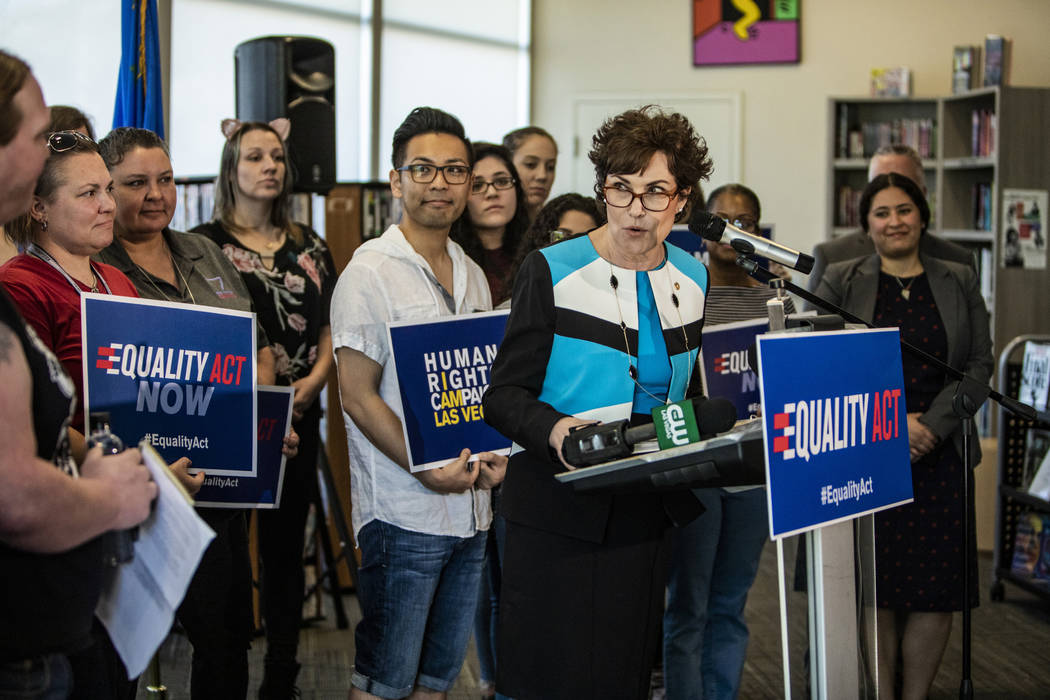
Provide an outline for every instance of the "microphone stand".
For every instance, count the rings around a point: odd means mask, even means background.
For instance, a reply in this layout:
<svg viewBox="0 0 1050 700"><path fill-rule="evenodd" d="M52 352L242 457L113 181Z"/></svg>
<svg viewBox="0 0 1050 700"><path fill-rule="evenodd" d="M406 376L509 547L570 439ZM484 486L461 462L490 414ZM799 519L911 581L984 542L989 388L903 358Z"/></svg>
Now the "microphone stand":
<svg viewBox="0 0 1050 700"><path fill-rule="evenodd" d="M970 492L972 488L970 470L971 444L974 434L974 415L987 398L991 398L1009 411L1026 420L1035 421L1039 416L1034 408L993 390L987 383L981 383L957 369L903 340L899 341L906 352L945 371L951 378L959 381L953 400L953 411L960 419L963 432L963 471L964 515L963 519L964 541L963 549L962 676L959 695L966 700L974 698L971 671L970 549L972 525L972 515L970 509ZM784 288L823 310L840 316L847 321L874 329L873 324L760 267L757 262L741 254L736 261L753 278L763 283Z"/></svg>

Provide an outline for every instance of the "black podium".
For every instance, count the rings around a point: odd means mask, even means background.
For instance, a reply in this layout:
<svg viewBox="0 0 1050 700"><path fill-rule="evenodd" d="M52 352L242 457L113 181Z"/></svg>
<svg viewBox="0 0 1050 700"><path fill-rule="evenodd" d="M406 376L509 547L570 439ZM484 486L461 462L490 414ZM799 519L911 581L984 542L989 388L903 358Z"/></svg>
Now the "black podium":
<svg viewBox="0 0 1050 700"><path fill-rule="evenodd" d="M757 419L740 423L731 430L713 438L673 448L636 454L623 459L556 474L557 481L570 484L578 491L638 492L643 491L665 491L694 488L765 485L765 469L762 427L761 421Z"/></svg>

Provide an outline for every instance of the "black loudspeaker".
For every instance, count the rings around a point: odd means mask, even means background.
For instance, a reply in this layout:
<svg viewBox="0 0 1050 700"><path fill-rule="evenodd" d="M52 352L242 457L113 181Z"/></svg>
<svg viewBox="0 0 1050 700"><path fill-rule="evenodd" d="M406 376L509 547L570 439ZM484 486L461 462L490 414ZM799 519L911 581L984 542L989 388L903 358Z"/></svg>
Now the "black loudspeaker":
<svg viewBox="0 0 1050 700"><path fill-rule="evenodd" d="M288 145L295 191L327 193L336 183L334 47L329 43L318 38L287 36L259 37L242 43L235 48L236 116L241 121L268 121L280 117L287 117L291 123Z"/></svg>

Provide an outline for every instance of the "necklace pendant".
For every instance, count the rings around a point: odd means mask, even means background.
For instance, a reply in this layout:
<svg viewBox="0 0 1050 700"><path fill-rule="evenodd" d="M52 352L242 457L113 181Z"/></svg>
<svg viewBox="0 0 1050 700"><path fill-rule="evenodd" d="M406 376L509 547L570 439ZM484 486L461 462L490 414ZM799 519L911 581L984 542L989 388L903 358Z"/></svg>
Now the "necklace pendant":
<svg viewBox="0 0 1050 700"><path fill-rule="evenodd" d="M901 296L902 296L905 301L909 301L910 299L910 289L906 288L902 288L900 291Z"/></svg>

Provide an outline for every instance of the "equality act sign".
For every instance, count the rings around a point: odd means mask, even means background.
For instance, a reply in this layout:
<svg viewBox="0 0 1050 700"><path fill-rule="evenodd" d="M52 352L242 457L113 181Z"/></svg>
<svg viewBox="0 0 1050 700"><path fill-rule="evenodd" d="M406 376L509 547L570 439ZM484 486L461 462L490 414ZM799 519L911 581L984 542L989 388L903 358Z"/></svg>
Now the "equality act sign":
<svg viewBox="0 0 1050 700"><path fill-rule="evenodd" d="M256 348L255 317L252 313L186 304L95 294L81 294L85 412L109 411L112 431L130 446L146 440L169 463L185 455L193 461L193 471L204 471L210 476L256 476Z"/></svg>
<svg viewBox="0 0 1050 700"><path fill-rule="evenodd" d="M399 322L387 324L391 352L403 416L402 423L412 472L439 467L457 458L462 448L470 448L473 457L481 451L509 454L511 441L485 423L481 401L488 384L491 365L504 334L509 311L503 310L448 317L428 322Z"/></svg>
<svg viewBox="0 0 1050 700"><path fill-rule="evenodd" d="M284 436L288 434L292 423L292 409L294 390L291 386L276 386L258 385L257 390L257 412L258 416L256 476L228 476L207 474L204 482L194 499L197 507L274 509L279 508L287 459L283 453Z"/></svg>
<svg viewBox="0 0 1050 700"><path fill-rule="evenodd" d="M903 504L912 501L912 481L899 332L897 328L796 334L767 334L758 337L759 386L761 392L771 535L775 539Z"/></svg>
<svg viewBox="0 0 1050 700"><path fill-rule="evenodd" d="M738 419L745 420L758 413L760 400L757 377L750 365L748 350L755 342L756 335L767 332L769 325L768 319L764 318L716 325L704 328L702 336L701 365L702 380L708 396L728 399L736 406Z"/></svg>

